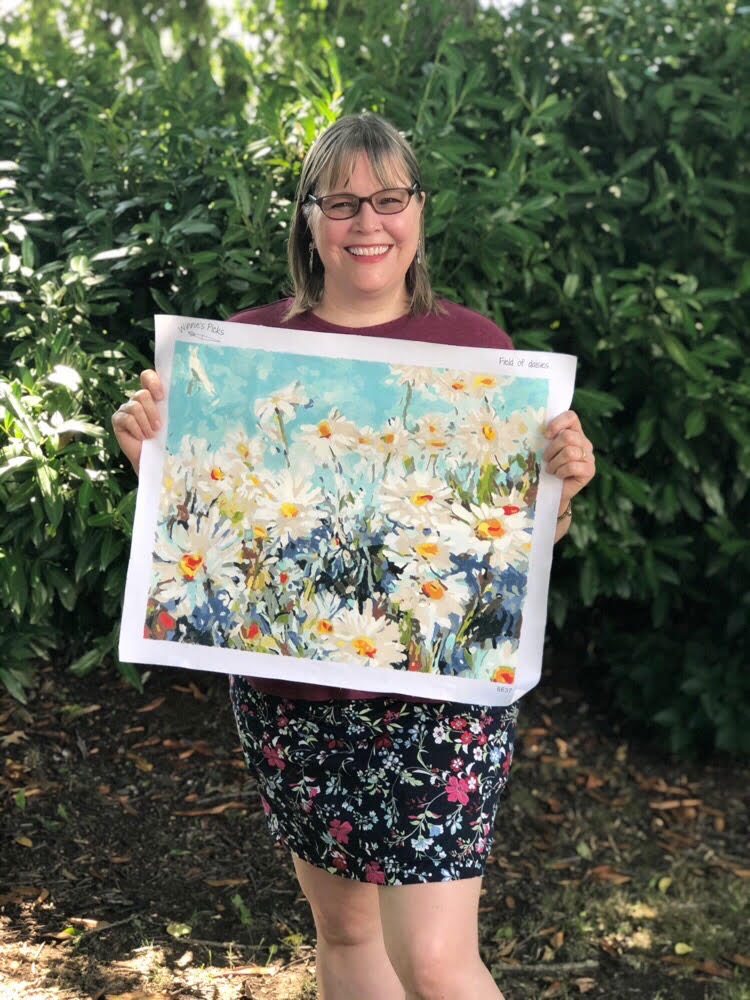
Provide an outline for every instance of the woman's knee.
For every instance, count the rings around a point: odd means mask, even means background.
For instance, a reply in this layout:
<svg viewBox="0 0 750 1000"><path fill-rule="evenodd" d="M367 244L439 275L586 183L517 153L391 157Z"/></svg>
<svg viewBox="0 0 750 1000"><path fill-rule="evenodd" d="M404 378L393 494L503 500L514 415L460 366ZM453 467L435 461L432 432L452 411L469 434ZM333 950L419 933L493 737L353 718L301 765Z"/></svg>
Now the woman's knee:
<svg viewBox="0 0 750 1000"><path fill-rule="evenodd" d="M386 939L386 950L392 965L409 996L417 997L421 1000L446 1000L459 994L468 969L480 960L477 953L458 952L452 942L438 939L432 940L420 939L418 935L414 940L404 941L397 947ZM454 990L454 982L458 989Z"/></svg>
<svg viewBox="0 0 750 1000"><path fill-rule="evenodd" d="M330 946L355 946L369 943L382 937L381 920L376 886L334 875L312 865L293 854L293 860L299 883L311 907L318 935Z"/></svg>

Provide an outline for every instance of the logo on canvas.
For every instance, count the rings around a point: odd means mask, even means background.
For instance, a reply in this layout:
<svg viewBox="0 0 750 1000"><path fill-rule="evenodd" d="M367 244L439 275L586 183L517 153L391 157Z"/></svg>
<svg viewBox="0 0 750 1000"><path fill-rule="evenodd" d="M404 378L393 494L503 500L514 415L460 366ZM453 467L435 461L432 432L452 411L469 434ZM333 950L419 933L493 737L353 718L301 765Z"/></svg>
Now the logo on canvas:
<svg viewBox="0 0 750 1000"><path fill-rule="evenodd" d="M203 342L221 343L224 336L224 332L221 328L211 321L198 320L191 320L181 323L178 327L178 333L184 336L189 336L191 339Z"/></svg>

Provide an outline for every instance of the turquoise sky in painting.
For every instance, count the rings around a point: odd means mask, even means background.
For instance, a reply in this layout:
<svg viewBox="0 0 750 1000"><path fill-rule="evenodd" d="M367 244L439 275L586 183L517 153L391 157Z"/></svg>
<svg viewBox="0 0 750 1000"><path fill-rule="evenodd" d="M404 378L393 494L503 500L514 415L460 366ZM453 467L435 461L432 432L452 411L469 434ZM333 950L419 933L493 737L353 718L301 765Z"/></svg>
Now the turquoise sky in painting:
<svg viewBox="0 0 750 1000"><path fill-rule="evenodd" d="M183 435L205 438L213 448L221 446L228 432L241 427L252 436L257 429L254 407L256 400L298 380L313 401L311 406L297 409L296 418L287 425L290 434L303 425L316 423L326 418L333 407L358 424L379 429L389 416L401 416L406 388L397 384L388 364L379 362L333 359L231 347L197 345L198 358L215 391L212 397L191 374L189 366L191 344L179 340L175 345L169 403L170 414L167 449L176 453ZM548 385L545 379L515 377L513 383L494 396L494 405L499 411L502 399L506 414L530 406L534 408L546 406ZM409 405L409 416L412 420L425 413L454 412L452 404L416 391Z"/></svg>

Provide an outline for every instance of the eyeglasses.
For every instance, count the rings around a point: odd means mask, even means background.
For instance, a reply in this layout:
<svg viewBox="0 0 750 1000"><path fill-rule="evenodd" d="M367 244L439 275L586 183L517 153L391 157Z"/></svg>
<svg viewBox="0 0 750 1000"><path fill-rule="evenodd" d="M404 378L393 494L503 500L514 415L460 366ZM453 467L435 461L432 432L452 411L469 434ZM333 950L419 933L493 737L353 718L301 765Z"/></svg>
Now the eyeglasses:
<svg viewBox="0 0 750 1000"><path fill-rule="evenodd" d="M318 197L309 192L302 204L316 204L327 218L337 220L349 219L357 215L363 202L368 202L377 214L388 215L397 214L405 210L412 196L421 190L419 183L415 181L409 188L399 187L383 189L367 197L361 197L348 193L336 193Z"/></svg>

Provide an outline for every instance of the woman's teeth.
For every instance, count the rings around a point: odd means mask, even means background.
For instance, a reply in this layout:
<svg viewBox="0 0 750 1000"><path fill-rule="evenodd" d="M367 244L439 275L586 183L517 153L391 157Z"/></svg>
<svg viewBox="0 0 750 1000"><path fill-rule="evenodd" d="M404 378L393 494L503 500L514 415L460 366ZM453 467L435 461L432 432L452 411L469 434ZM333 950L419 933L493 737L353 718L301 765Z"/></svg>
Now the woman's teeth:
<svg viewBox="0 0 750 1000"><path fill-rule="evenodd" d="M363 247L361 246L347 247L348 252L356 256L375 256L385 253L390 248L387 244L382 246Z"/></svg>

